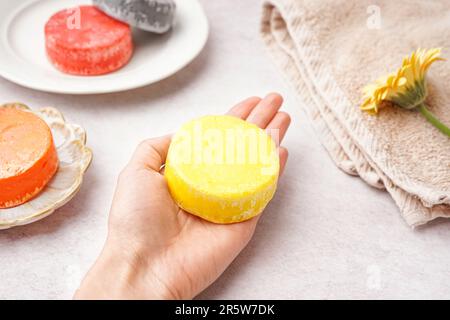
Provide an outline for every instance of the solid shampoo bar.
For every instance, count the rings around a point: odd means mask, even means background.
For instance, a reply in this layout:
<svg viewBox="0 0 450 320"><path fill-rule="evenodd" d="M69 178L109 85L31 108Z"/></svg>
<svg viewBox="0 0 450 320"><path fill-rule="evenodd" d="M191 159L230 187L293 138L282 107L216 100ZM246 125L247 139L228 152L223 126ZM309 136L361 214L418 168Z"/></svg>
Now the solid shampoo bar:
<svg viewBox="0 0 450 320"><path fill-rule="evenodd" d="M174 21L176 8L176 4L174 0L93 0L93 4L110 16L143 30L158 33L165 33L170 29Z"/></svg>
<svg viewBox="0 0 450 320"><path fill-rule="evenodd" d="M133 53L133 46L130 26L107 15L93 6L84 5L78 7L61 10L50 17L45 26L45 41L47 56L54 66L65 73L79 75L101 75L115 71L127 64Z"/></svg>
<svg viewBox="0 0 450 320"><path fill-rule="evenodd" d="M188 212L215 223L230 223L243 221L251 218L261 213L275 193L279 171L279 158L275 143L265 131L252 124L231 116L207 116L185 123L174 136L169 149L165 167L165 175L172 196L179 206Z"/></svg>
<svg viewBox="0 0 450 320"><path fill-rule="evenodd" d="M40 118L36 115L30 112L10 107L0 106L0 209L12 207L25 203L39 193L56 173L58 166L58 158L51 131L47 124Z"/></svg>

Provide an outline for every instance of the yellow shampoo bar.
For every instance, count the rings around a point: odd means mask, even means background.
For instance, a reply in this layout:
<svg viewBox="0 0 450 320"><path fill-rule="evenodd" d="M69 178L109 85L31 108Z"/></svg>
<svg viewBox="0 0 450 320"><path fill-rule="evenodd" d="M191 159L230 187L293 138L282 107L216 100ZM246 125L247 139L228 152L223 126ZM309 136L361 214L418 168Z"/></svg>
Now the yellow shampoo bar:
<svg viewBox="0 0 450 320"><path fill-rule="evenodd" d="M275 193L279 172L279 158L276 146L271 137L263 130L254 125L240 119L229 116L206 116L187 123L174 135L168 153L165 168L165 175L172 196L179 206L186 211L214 223L234 223L249 219L261 213Z"/></svg>

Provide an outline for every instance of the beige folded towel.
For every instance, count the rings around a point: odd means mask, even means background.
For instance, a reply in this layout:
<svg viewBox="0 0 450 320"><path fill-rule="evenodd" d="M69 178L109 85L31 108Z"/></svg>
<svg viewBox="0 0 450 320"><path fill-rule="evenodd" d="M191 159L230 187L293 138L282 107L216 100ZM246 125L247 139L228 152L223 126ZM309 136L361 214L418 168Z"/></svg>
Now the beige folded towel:
<svg viewBox="0 0 450 320"><path fill-rule="evenodd" d="M400 1L322 0L265 0L262 21L262 36L276 62L298 94L325 147L339 168L352 175L358 175L372 186L386 189L393 197L407 223L411 226L418 226L438 217L450 217L450 139L436 129L417 111L408 111L397 107L383 108L378 116L371 116L359 110L362 99L361 89L381 76L396 71L401 65L402 59L418 48L443 47L443 57L450 58L450 1L404 0ZM445 123L450 125L450 60L433 64L428 73L428 107Z"/></svg>

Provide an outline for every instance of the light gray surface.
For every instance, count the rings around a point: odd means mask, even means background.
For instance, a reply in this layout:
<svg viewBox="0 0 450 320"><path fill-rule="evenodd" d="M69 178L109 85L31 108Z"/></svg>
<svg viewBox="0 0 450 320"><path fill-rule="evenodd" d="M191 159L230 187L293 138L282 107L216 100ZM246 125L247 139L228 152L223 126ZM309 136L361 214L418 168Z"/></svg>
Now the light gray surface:
<svg viewBox="0 0 450 320"><path fill-rule="evenodd" d="M174 76L155 85L124 93L79 97L41 93L26 89L0 79L0 101L23 101L33 107L52 105L59 108L68 119L85 127L88 132L88 144L94 151L94 160L81 191L70 203L43 221L27 226L0 232L0 298L70 298L82 277L99 253L105 237L107 216L117 175L140 140L172 131L188 119L205 114L224 113L234 102L251 95L263 95L270 91L279 91L286 97L285 108L293 117L292 127L284 143L290 149L290 160L276 196L264 214L253 240L220 279L203 293L200 298L229 298L236 299L275 298L450 298L450 221L440 220L414 231L403 222L394 203L386 193L370 188L357 178L348 176L337 169L321 146L300 109L297 101L270 60L258 36L260 1L202 0L211 24L211 35L205 50L191 65Z"/></svg>

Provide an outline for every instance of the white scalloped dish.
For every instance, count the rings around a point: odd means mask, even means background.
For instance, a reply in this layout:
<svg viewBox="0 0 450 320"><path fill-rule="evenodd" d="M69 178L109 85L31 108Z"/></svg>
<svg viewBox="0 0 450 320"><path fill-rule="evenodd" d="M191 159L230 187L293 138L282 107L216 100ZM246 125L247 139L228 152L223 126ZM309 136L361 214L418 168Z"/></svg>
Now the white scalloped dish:
<svg viewBox="0 0 450 320"><path fill-rule="evenodd" d="M35 197L23 204L15 207L4 209L0 209L0 229L5 229L34 222L43 218L49 215L72 199L78 191L82 183L84 174L92 161L92 151L86 147L86 135L85 130L78 125L67 123L62 115L57 109L50 107L43 108L39 110L32 110L25 105L18 103L1 105L0 108L11 107L23 109L33 112L44 120L48 124L51 129L59 160L59 166L57 172L44 189Z"/></svg>

